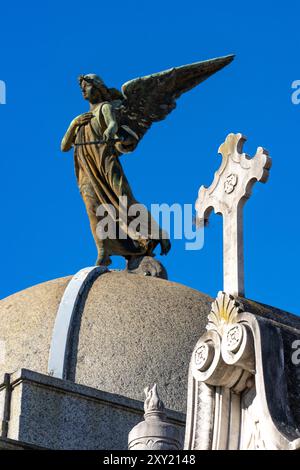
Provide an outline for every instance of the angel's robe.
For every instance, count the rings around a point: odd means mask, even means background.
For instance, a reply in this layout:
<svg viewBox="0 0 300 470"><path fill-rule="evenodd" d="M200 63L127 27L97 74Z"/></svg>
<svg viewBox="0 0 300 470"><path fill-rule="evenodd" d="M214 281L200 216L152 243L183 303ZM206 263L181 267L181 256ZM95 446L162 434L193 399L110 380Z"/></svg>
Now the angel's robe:
<svg viewBox="0 0 300 470"><path fill-rule="evenodd" d="M89 143L102 140L103 133L107 127L102 112L103 101L92 111L95 117L86 125L80 127L77 133L75 141L75 170L80 191L86 206L92 230L99 253L105 252L106 256L112 255L121 255L127 257L133 255L151 255L154 249L159 242L159 237L142 236L135 230L131 228L134 217L128 217L128 211L133 204L139 204L134 197L118 157L123 153L128 152L128 148L119 143L117 147L112 143L95 144ZM99 238L99 230L96 231L97 210L100 205L104 206L116 228L115 237ZM127 209L120 205L120 196L127 196ZM145 208L147 216L147 224L153 223L157 225ZM122 129L118 129L119 137ZM148 233L152 233L149 225Z"/></svg>

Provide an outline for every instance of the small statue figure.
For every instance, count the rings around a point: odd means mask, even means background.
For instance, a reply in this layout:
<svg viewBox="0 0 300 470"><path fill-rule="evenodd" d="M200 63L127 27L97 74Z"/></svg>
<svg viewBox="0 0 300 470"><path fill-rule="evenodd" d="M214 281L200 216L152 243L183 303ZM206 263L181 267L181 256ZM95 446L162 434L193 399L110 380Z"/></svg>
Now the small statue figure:
<svg viewBox="0 0 300 470"><path fill-rule="evenodd" d="M153 122L163 120L176 106L176 100L183 93L191 89L228 64L233 60L233 55L171 69L163 72L129 81L122 86L122 92L106 86L100 77L94 74L80 75L79 81L83 96L90 104L90 111L73 119L61 143L61 150L65 152L74 147L75 169L80 192L84 201L98 252L96 264L108 266L111 262L110 255L123 255L131 265L137 257L140 261L144 255L153 257L156 246L160 243L162 256L169 252L171 245L168 236L156 223L148 212L146 218L147 234L143 233L132 227L131 223L134 217L130 214L130 208L138 203L132 192L119 159L122 154L133 151ZM100 219L97 210L102 205L117 227L116 236L112 237L102 236L97 229ZM125 209L120 202L126 196L127 205Z"/></svg>

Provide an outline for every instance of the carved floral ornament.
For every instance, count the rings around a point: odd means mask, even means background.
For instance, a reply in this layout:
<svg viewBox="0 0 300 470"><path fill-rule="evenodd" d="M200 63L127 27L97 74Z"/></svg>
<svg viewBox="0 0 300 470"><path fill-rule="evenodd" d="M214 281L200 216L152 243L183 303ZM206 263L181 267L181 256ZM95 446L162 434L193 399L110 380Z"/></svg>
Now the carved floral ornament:
<svg viewBox="0 0 300 470"><path fill-rule="evenodd" d="M254 355L253 338L252 333L249 328L241 319L241 315L244 311L243 305L232 296L221 291L212 305L211 311L208 317L207 331L199 340L194 350L192 364L193 375L198 380L211 385L222 386L235 387L236 391L240 391L245 388L248 379L254 372Z"/></svg>
<svg viewBox="0 0 300 470"><path fill-rule="evenodd" d="M217 298L212 304L211 311L208 317L208 321L207 330L215 330L222 336L224 332L225 327L236 322L238 319L239 314L243 312L244 310L243 304L239 302L231 295L229 295L224 292L219 292Z"/></svg>
<svg viewBox="0 0 300 470"><path fill-rule="evenodd" d="M238 177L236 174L232 173L228 175L224 183L224 189L227 194L229 194L233 192L238 182Z"/></svg>

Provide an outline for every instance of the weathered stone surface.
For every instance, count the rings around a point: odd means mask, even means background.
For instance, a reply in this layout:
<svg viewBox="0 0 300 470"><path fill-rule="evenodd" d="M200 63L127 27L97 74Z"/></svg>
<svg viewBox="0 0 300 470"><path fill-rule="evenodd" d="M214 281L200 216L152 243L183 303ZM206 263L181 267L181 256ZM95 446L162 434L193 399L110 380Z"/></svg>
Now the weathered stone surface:
<svg viewBox="0 0 300 470"><path fill-rule="evenodd" d="M128 446L129 450L178 450L182 449L183 443L183 430L169 421L167 417L165 407L158 394L157 386L155 383L152 388L148 387L145 388L146 399L144 405L144 421L139 422L130 432L128 438Z"/></svg>
<svg viewBox="0 0 300 470"><path fill-rule="evenodd" d="M275 308L244 299L237 299L221 291L212 306L206 333L200 338L195 347L190 364L188 398L188 407L185 448L195 450L211 449L216 450L229 449L233 450L258 449L266 449L289 450L300 449L300 413L299 409L300 387L300 318Z"/></svg>
<svg viewBox="0 0 300 470"><path fill-rule="evenodd" d="M256 181L267 182L271 161L267 151L259 147L254 157L250 158L243 150L243 145L246 139L242 134L234 134L230 133L218 150L222 157L222 162L214 177L213 183L207 188L201 185L196 203L197 217L200 224L207 220L212 210L223 216L223 273L224 279L223 290L229 294L245 296L244 279L243 221L243 206L251 194L252 188Z"/></svg>
<svg viewBox="0 0 300 470"><path fill-rule="evenodd" d="M70 382L22 369L11 375L10 390L10 418L8 422L8 430L6 438L52 449L127 449L127 441L128 433L132 427L140 421L143 414L143 403L118 395L114 395ZM184 414L167 410L167 417L173 424L182 428L185 423ZM7 386L0 386L0 396L7 394Z"/></svg>
<svg viewBox="0 0 300 470"><path fill-rule="evenodd" d="M72 336L73 342L68 379L87 386L136 399L143 399L142 391L145 385L157 382L162 396L167 408L185 412L186 402L186 390L189 360L194 344L203 332L210 306L211 299L200 292L179 284L156 278L120 272L110 272L100 276L94 283L75 320L75 326ZM9 373L24 367L43 373L47 373L47 365L53 327L60 299L70 278L64 278L39 285L16 294L0 301L0 340L5 340L6 350L5 362L0 365L0 373Z"/></svg>
<svg viewBox="0 0 300 470"><path fill-rule="evenodd" d="M136 257L131 257L127 262L126 270L131 273L147 276L151 276L161 278L167 280L168 278L167 272L165 268L161 262L153 257L149 256L138 256Z"/></svg>
<svg viewBox="0 0 300 470"><path fill-rule="evenodd" d="M185 410L185 400L184 393L188 370L188 359L194 339L199 331L203 331L203 323L209 307L209 298L192 289L167 281L121 273L108 273L98 278L88 296L82 318L78 345L75 381L99 388L114 393L119 393L137 399L143 399L142 390L146 384L155 381L163 392L162 397L167 407L181 411Z"/></svg>
<svg viewBox="0 0 300 470"><path fill-rule="evenodd" d="M45 448L43 447L37 446L19 441L14 440L0 437L0 450L45 450Z"/></svg>
<svg viewBox="0 0 300 470"><path fill-rule="evenodd" d="M12 295L0 301L0 345L3 345L4 353L0 355L1 359L0 364L0 376L7 372L12 372L22 367L31 369L46 373L48 360L49 349L53 327L57 310L64 291L71 277L65 277L40 284Z"/></svg>

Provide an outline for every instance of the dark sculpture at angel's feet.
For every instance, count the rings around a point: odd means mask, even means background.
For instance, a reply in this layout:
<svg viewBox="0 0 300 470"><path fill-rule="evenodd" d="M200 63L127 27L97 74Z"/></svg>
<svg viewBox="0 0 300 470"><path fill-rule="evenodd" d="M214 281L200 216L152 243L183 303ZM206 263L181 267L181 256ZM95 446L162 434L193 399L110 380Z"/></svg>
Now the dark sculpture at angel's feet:
<svg viewBox="0 0 300 470"><path fill-rule="evenodd" d="M75 167L79 188L85 204L98 252L97 265L110 265L110 255L120 255L125 257L129 265L145 256L154 257L154 250L159 243L161 247L161 254L167 254L171 246L168 235L159 228L148 212L146 218L147 233L132 228L130 209L137 201L133 195L119 159L120 155L134 150L153 122L163 120L176 106L176 100L183 93L191 89L231 62L234 56L227 56L171 69L158 73L129 81L122 86L122 92L106 86L100 77L94 74L80 75L79 80L83 96L90 104L90 111L80 115L72 121L61 143L62 152L75 148ZM99 223L98 206L104 206L117 228L114 237L101 236L98 229ZM120 198L125 196L127 203L126 210L120 205Z"/></svg>

